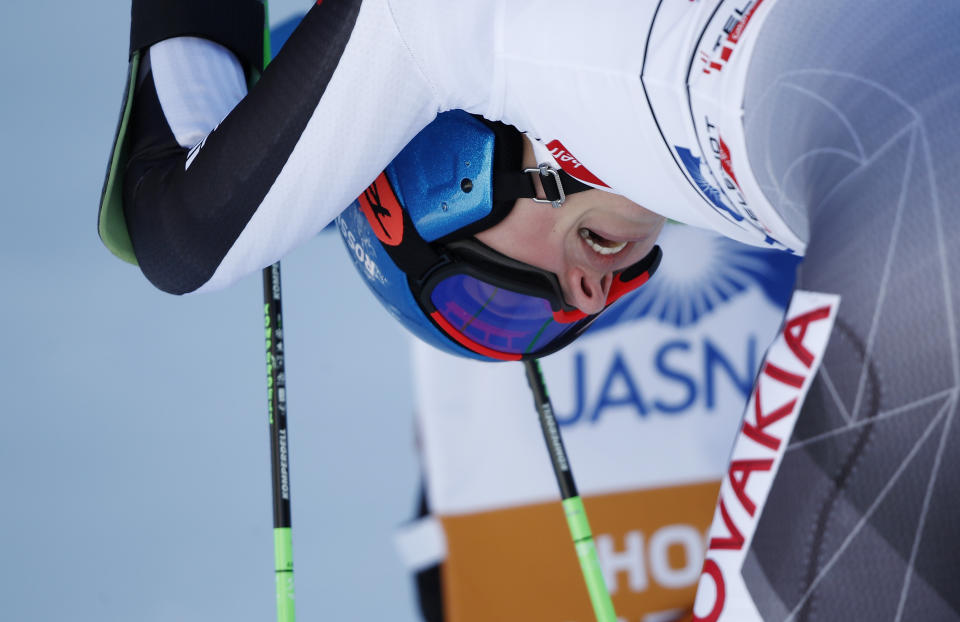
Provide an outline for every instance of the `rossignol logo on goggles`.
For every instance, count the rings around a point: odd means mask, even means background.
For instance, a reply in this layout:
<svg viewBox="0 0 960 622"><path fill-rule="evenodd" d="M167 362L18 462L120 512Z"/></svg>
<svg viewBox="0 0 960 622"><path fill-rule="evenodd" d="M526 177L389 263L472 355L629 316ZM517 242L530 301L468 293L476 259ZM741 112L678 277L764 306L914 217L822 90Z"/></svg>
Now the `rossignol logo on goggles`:
<svg viewBox="0 0 960 622"><path fill-rule="evenodd" d="M364 192L358 199L361 210L366 217L379 240L384 244L391 246L396 246L400 244L403 238L403 220L402 209L385 173L381 173L377 178Z"/></svg>

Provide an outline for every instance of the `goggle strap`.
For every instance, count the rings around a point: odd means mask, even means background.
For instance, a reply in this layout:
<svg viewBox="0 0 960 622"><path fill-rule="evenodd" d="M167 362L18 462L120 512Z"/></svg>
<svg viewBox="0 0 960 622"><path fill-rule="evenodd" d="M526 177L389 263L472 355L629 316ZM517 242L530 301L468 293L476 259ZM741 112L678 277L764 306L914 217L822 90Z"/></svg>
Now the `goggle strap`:
<svg viewBox="0 0 960 622"><path fill-rule="evenodd" d="M574 193L592 189L592 187L578 180L561 170L555 170L557 176L534 173L527 173L520 171L496 171L493 175L493 195L495 201L514 201L520 198L538 199L536 188L532 175L538 174L547 200L553 202L561 200L561 189L558 184L562 185L562 194L568 196Z"/></svg>

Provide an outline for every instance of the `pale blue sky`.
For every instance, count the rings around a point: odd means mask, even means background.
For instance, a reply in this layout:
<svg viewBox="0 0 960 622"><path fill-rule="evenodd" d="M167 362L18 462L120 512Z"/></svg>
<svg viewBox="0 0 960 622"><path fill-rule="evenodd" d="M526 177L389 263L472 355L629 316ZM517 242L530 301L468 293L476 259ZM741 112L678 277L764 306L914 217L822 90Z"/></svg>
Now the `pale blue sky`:
<svg viewBox="0 0 960 622"><path fill-rule="evenodd" d="M96 235L96 209L125 79L129 3L7 0L0 30L3 205L0 250L2 261L0 323L5 329L0 377L3 401L0 440L0 619L14 621L262 621L274 619L273 562L260 282L258 274L221 293L179 298L156 292L135 269L111 257ZM415 620L411 581L393 551L392 532L414 509L417 481L406 336L374 302L354 275L338 238L325 235L290 254L283 266L291 444L291 465L298 620ZM307 8L310 1L271 1L274 24Z"/></svg>

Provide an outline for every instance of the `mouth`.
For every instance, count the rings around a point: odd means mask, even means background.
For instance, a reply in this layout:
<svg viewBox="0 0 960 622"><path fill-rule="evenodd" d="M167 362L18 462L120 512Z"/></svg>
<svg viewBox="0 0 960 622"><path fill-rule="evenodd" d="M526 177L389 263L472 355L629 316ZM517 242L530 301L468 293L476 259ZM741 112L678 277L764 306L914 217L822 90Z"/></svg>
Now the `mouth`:
<svg viewBox="0 0 960 622"><path fill-rule="evenodd" d="M579 235L592 250L601 255L608 256L615 255L627 247L628 241L622 241L618 242L610 240L599 234L585 227L579 228Z"/></svg>

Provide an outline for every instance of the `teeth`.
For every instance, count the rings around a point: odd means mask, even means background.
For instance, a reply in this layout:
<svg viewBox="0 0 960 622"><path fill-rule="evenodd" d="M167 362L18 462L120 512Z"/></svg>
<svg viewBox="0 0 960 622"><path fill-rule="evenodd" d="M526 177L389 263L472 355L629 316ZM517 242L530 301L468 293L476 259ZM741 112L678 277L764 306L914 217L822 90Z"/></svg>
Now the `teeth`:
<svg viewBox="0 0 960 622"><path fill-rule="evenodd" d="M610 255L618 253L627 246L627 242L614 243L599 236L586 228L580 228L579 234L596 253L603 255ZM601 244L598 240L601 240L608 245Z"/></svg>

